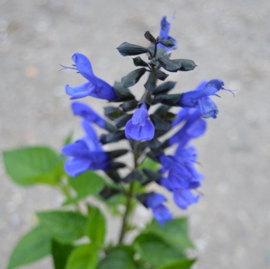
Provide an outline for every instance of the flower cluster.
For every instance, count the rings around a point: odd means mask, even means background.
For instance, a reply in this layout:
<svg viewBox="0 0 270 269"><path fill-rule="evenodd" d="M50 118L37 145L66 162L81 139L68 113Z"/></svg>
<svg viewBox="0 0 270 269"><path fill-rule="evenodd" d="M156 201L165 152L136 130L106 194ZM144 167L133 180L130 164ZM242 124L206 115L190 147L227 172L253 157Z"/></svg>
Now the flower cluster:
<svg viewBox="0 0 270 269"><path fill-rule="evenodd" d="M134 56L142 54L147 54L148 62L138 56L133 59L134 65L138 68L128 74L112 86L94 75L91 64L87 57L80 53L75 53L72 57L76 67L63 67L63 69L76 69L88 82L74 87L66 86L66 92L73 99L82 98L88 96L108 100L112 104L119 103L118 106L105 106L107 121L86 104L78 102L72 102L72 109L74 114L83 118L82 125L86 133L84 137L74 143L64 146L61 152L66 155L65 170L69 175L76 176L88 170L103 170L116 183L120 185L116 193L123 193L130 197L137 199L153 211L154 218L162 224L171 219L172 215L163 203L167 200L163 195L156 193L145 193L145 188L138 189L135 194L132 187L135 181L139 182L142 187L152 182L156 183L164 187L173 194L173 198L178 207L185 210L190 205L198 202L200 196L194 194L194 190L201 186L201 181L205 177L194 168L197 161L197 152L194 146L190 145L192 140L204 134L207 127L205 118L217 118L218 110L216 105L210 96L217 96L218 91L225 90L223 81L219 79L214 79L207 81L202 81L194 90L181 93L169 94L177 83L171 81L167 81L160 84L157 82L166 80L169 75L165 72L191 71L197 66L192 60L182 59L171 59L167 52L177 48L177 41L168 35L173 17L168 22L164 16L161 21L160 35L156 39L148 30L144 36L150 43L149 48L124 42L117 48L122 56ZM102 145L121 141L125 139L130 142L130 150L134 156L134 166L128 175L121 177L117 170L122 168L126 165L113 160L129 151L124 149L111 152L105 152ZM140 100L136 100L129 88L135 85L146 72L150 73L144 85L145 90ZM142 159L147 156L159 164L159 170L139 169ZM98 137L94 130L93 123L107 132ZM106 198L111 197L109 185L100 193ZM166 150L172 145L177 146L174 155L167 155ZM167 140L162 137L171 130L177 130ZM177 115L171 112L171 107L181 107Z"/></svg>

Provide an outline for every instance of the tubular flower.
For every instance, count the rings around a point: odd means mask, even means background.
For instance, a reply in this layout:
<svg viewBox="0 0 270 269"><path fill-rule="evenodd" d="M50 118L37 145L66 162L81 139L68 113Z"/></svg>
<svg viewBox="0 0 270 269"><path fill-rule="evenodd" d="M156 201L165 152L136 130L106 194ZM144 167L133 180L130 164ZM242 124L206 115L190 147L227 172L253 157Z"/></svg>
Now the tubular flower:
<svg viewBox="0 0 270 269"><path fill-rule="evenodd" d="M153 193L153 194L147 197L145 203L147 207L151 208L154 216L157 221L163 225L165 225L166 221L167 221L172 219L172 215L167 208L162 203L168 200L162 195L157 193Z"/></svg>
<svg viewBox="0 0 270 269"><path fill-rule="evenodd" d="M131 119L127 122L125 130L125 134L128 139L133 139L138 141L145 140L150 140L154 137L154 133L155 131L153 123L148 119L149 115L145 103L143 103L141 107L135 111Z"/></svg>
<svg viewBox="0 0 270 269"><path fill-rule="evenodd" d="M185 210L190 205L198 202L200 197L199 195L195 196L194 195L190 189L174 189L173 192L173 196L174 200L178 207Z"/></svg>
<svg viewBox="0 0 270 269"><path fill-rule="evenodd" d="M231 90L225 89L223 88L224 84L225 83L221 80L217 79L214 79L207 82L208 81L203 81L199 84L195 90L183 93L182 97L181 98L178 103L179 106L186 107L197 108L200 110L202 117L206 118L213 117L211 118L216 118L218 111L216 104L214 102L209 96L214 95L218 96L216 93L220 90L224 90L232 92Z"/></svg>
<svg viewBox="0 0 270 269"><path fill-rule="evenodd" d="M66 85L66 93L72 97L69 99L76 99L85 97L89 95L90 96L95 97L100 99L113 100L117 98L116 94L113 87L103 80L95 76L93 72L91 64L88 58L84 55L80 53L76 53L72 56L72 60L74 61L76 68L69 68L74 69L78 71L82 76L88 80L88 82L77 86L71 87L68 85ZM62 69L68 68L67 66Z"/></svg>
<svg viewBox="0 0 270 269"><path fill-rule="evenodd" d="M168 171L168 178L163 177L159 180L159 184L163 186L173 193L173 197L176 204L182 209L187 209L188 206L194 203L197 203L199 199L199 194L198 196L194 196L191 189L195 189L201 186L200 181L205 178L202 174L198 173L194 166L194 162L196 162L197 154L196 149L192 146L186 148L178 147L176 151L174 156L160 155L159 159L163 166L163 172Z"/></svg>
<svg viewBox="0 0 270 269"><path fill-rule="evenodd" d="M190 112L186 117L187 120L181 129L179 130L168 140L169 146L173 145L175 143L179 143L179 146L183 147L193 138L195 138L203 134L206 130L207 126L206 121L201 118L201 114L199 110L195 109L191 111Z"/></svg>
<svg viewBox="0 0 270 269"><path fill-rule="evenodd" d="M65 170L70 176L74 177L84 172L89 169L94 170L106 170L110 168L108 155L104 151L99 144L97 136L94 130L90 124L86 120L82 120L82 125L87 134L86 136L75 142L71 144L65 145L62 149L62 153L68 157L65 162L64 166Z"/></svg>
<svg viewBox="0 0 270 269"><path fill-rule="evenodd" d="M166 20L166 16L163 16L162 20L161 21L161 26L159 38L162 39L167 40L172 39L175 45L173 47L169 48L159 43L158 46L158 48L162 47L165 51L172 50L177 48L177 42L173 37L169 36L170 26L171 21L173 20L174 16L168 21Z"/></svg>
<svg viewBox="0 0 270 269"><path fill-rule="evenodd" d="M83 103L77 102L73 102L71 106L74 114L82 117L88 121L91 122L95 123L95 124L104 129L105 127L105 120L98 114L89 106Z"/></svg>

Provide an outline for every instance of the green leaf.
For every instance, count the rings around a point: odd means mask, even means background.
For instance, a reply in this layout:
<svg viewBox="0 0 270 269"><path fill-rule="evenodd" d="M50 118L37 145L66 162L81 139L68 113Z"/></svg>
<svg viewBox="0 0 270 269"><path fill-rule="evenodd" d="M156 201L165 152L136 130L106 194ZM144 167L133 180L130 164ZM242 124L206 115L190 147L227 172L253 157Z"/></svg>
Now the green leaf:
<svg viewBox="0 0 270 269"><path fill-rule="evenodd" d="M102 198L101 200L105 202L106 202L107 199L111 199L111 197L115 196L115 195L120 193L120 190L119 189L114 187L114 186L105 185L101 191L100 191L98 196L96 197L98 198Z"/></svg>
<svg viewBox="0 0 270 269"><path fill-rule="evenodd" d="M46 227L49 231L52 237L61 243L66 244L71 243L76 240L82 238L86 233L86 229L87 221L85 217L78 213L70 211L47 211L43 212L36 213L42 225Z"/></svg>
<svg viewBox="0 0 270 269"><path fill-rule="evenodd" d="M138 45L132 44L125 42L124 42L117 48L119 52L122 56L127 56L138 55L140 54L149 52L149 49Z"/></svg>
<svg viewBox="0 0 270 269"><path fill-rule="evenodd" d="M147 226L147 231L148 231L157 235L161 237L168 243L176 248L181 251L183 251L187 248L194 248L194 246L188 235L188 227L187 218L180 218L168 221L167 221L165 226L160 225L156 220L153 220L152 223Z"/></svg>
<svg viewBox="0 0 270 269"><path fill-rule="evenodd" d="M152 34L148 31L146 32L145 32L144 36L146 36L144 37L152 43L155 43L156 41L156 40Z"/></svg>
<svg viewBox="0 0 270 269"><path fill-rule="evenodd" d="M151 106L152 100L151 92L150 91L146 91L142 96L138 104L139 105L143 105L141 104L145 103L147 107L148 108Z"/></svg>
<svg viewBox="0 0 270 269"><path fill-rule="evenodd" d="M62 244L54 240L52 240L52 253L54 265L54 269L61 269L65 268L68 258L70 254L74 247L72 245Z"/></svg>
<svg viewBox="0 0 270 269"><path fill-rule="evenodd" d="M149 116L151 117L150 118L155 127L155 130L159 131L163 131L166 132L171 128L171 124L167 122L157 115L153 114Z"/></svg>
<svg viewBox="0 0 270 269"><path fill-rule="evenodd" d="M161 66L168 71L172 72L176 72L180 69L181 65L180 63L176 62L173 61L164 56L162 58L161 56L158 60Z"/></svg>
<svg viewBox="0 0 270 269"><path fill-rule="evenodd" d="M164 81L168 76L169 75L165 73L162 71L158 70L154 71L156 72L156 77L161 80Z"/></svg>
<svg viewBox="0 0 270 269"><path fill-rule="evenodd" d="M117 128L121 128L125 126L128 121L132 118L133 114L126 114L114 120L114 124Z"/></svg>
<svg viewBox="0 0 270 269"><path fill-rule="evenodd" d="M51 185L56 185L59 181L61 177L61 174L59 174L59 166L58 155L53 150L48 147L38 146L34 147L27 147L3 152L3 157L6 171L13 181L19 185L26 186L38 183L43 183Z"/></svg>
<svg viewBox="0 0 270 269"><path fill-rule="evenodd" d="M106 221L103 215L99 209L95 207L92 207L88 206L88 210L90 215L88 218L87 229L87 234L89 237L92 243L96 243L101 244L105 241L104 240L106 233Z"/></svg>
<svg viewBox="0 0 270 269"><path fill-rule="evenodd" d="M185 59L177 59L173 60L173 62L181 64L181 68L178 70L183 71L190 71L192 70L197 66L194 61Z"/></svg>
<svg viewBox="0 0 270 269"><path fill-rule="evenodd" d="M119 215L122 213L119 210L119 205L126 205L126 198L123 194L119 194L119 191L117 195L117 193L112 194L114 195L106 199L107 198L103 199L102 197L97 197L104 203L105 203L107 207L113 215Z"/></svg>
<svg viewBox="0 0 270 269"><path fill-rule="evenodd" d="M140 58L142 57L137 56L139 57L133 58L134 65L137 66L141 66L148 67L148 64L144 61Z"/></svg>
<svg viewBox="0 0 270 269"><path fill-rule="evenodd" d="M145 158L143 162L139 165L138 169L141 170L146 168L147 169L153 170L154 171L158 170L159 166L159 164L151 159L147 157L148 158Z"/></svg>
<svg viewBox="0 0 270 269"><path fill-rule="evenodd" d="M144 86L147 90L152 92L154 90L156 83L156 78L154 73L150 72L146 83L145 82Z"/></svg>
<svg viewBox="0 0 270 269"><path fill-rule="evenodd" d="M8 269L12 269L23 265L31 263L40 259L50 254L51 252L51 238L48 232L43 226L38 226L32 230L25 235L21 239L13 251L9 262Z"/></svg>
<svg viewBox="0 0 270 269"><path fill-rule="evenodd" d="M74 203L75 203L89 195L97 195L101 189L102 189L105 184L105 180L99 175L92 171L86 171L86 172L76 177L70 177L68 178L69 182L69 185L76 191L77 195L75 198L66 200L63 205L68 205Z"/></svg>
<svg viewBox="0 0 270 269"><path fill-rule="evenodd" d="M118 97L118 99L113 101L117 102L121 102L130 100L134 100L135 98L135 97L127 88L123 87L121 83L119 82L115 82L114 87L114 89Z"/></svg>
<svg viewBox="0 0 270 269"><path fill-rule="evenodd" d="M192 265L193 265L196 260L194 259L191 260L187 259L184 259L180 260L176 262L157 268L160 269L190 269Z"/></svg>
<svg viewBox="0 0 270 269"><path fill-rule="evenodd" d="M115 248L110 250L105 258L98 263L97 269L137 269L137 267L133 259L134 254L134 250L131 247L127 246L119 246Z"/></svg>
<svg viewBox="0 0 270 269"><path fill-rule="evenodd" d="M174 88L176 84L176 82L170 81L163 83L154 89L152 93L154 95L159 94L163 94L168 92Z"/></svg>
<svg viewBox="0 0 270 269"><path fill-rule="evenodd" d="M168 48L173 48L171 47L175 46L174 41L171 39L166 40L160 39L159 42L160 43Z"/></svg>
<svg viewBox="0 0 270 269"><path fill-rule="evenodd" d="M123 131L118 131L116 132L115 132L107 134L102 134L100 138L100 142L103 144L111 143L116 142L120 141L118 140L126 139L125 134L125 132Z"/></svg>
<svg viewBox="0 0 270 269"><path fill-rule="evenodd" d="M64 269L96 269L97 261L98 257L97 248L94 244L90 244L86 245L82 245L76 248L71 254L68 259L67 265Z"/></svg>
<svg viewBox="0 0 270 269"><path fill-rule="evenodd" d="M121 104L120 107L121 107L123 111L127 112L135 109L136 108L137 108L138 101L136 100L129 100L131 101L127 101Z"/></svg>
<svg viewBox="0 0 270 269"><path fill-rule="evenodd" d="M109 118L111 120L117 119L118 118L126 114L123 111L117 107L109 106L105 107L104 108L104 112L105 116Z"/></svg>
<svg viewBox="0 0 270 269"><path fill-rule="evenodd" d="M144 68L140 68L131 72L121 79L121 82L124 87L130 87L136 84L139 80L144 74L146 71L146 69Z"/></svg>
<svg viewBox="0 0 270 269"><path fill-rule="evenodd" d="M155 267L163 266L164 265L177 261L182 258L185 258L185 256L182 252L177 250L174 248L159 236L151 233L147 233L149 234L142 234L137 237L134 242L135 246L137 248L142 260L149 263Z"/></svg>
<svg viewBox="0 0 270 269"><path fill-rule="evenodd" d="M161 95L156 95L153 101L154 103L158 102L156 103L160 102L167 105L172 106L179 106L178 103L182 96L182 94L159 94Z"/></svg>

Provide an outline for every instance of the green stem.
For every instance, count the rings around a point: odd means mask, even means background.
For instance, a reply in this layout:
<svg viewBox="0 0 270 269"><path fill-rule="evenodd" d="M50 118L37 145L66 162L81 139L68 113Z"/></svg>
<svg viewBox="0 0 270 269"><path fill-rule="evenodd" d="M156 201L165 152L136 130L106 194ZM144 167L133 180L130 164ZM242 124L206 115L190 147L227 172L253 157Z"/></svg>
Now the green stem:
<svg viewBox="0 0 270 269"><path fill-rule="evenodd" d="M118 242L118 244L120 244L122 243L124 238L127 231L127 227L129 216L131 212L131 205L134 189L135 180L130 184L128 192L126 194L126 198L127 200L125 212L123 217L121 230ZM135 144L133 153L134 157L134 168L135 170L138 166L138 159L140 155L139 148L140 142L136 142Z"/></svg>
<svg viewBox="0 0 270 269"><path fill-rule="evenodd" d="M118 244L121 244L124 238L125 234L127 230L127 226L129 215L130 215L131 203L133 192L134 187L134 183L133 181L130 185L129 191L126 198L127 198L127 200L126 209L123 217L121 230L119 239Z"/></svg>
<svg viewBox="0 0 270 269"><path fill-rule="evenodd" d="M67 199L71 199L73 198L70 193L70 189L69 185L65 184L66 185L61 185L60 183L59 187L60 189ZM78 212L79 210L80 212L80 208L78 202L77 203L76 201L75 206Z"/></svg>

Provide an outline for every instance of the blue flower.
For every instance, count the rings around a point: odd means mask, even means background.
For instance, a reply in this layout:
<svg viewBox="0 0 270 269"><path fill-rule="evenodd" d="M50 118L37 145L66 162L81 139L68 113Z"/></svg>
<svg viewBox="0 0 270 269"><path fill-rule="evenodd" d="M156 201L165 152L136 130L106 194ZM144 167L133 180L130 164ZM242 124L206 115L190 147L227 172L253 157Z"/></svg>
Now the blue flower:
<svg viewBox="0 0 270 269"><path fill-rule="evenodd" d="M177 42L173 37L169 36L170 26L171 21L173 20L174 16L168 21L166 20L166 16L164 16L161 21L161 26L159 38L162 39L167 40L172 39L175 45L171 48L168 48L165 46L159 43L158 46L158 48L163 47L165 51L172 50L177 48Z"/></svg>
<svg viewBox="0 0 270 269"><path fill-rule="evenodd" d="M62 149L62 153L68 157L65 162L64 166L65 170L70 176L74 177L90 169L93 170L106 170L110 168L108 155L104 151L101 147L98 142L98 138L92 126L85 120L83 120L82 125L87 134L86 136L75 142L71 144L65 145Z"/></svg>
<svg viewBox="0 0 270 269"><path fill-rule="evenodd" d="M165 225L166 221L167 221L172 219L172 215L167 208L162 203L168 200L162 195L157 193L153 193L153 194L147 197L145 202L146 206L151 208L154 216L157 221L163 225Z"/></svg>
<svg viewBox="0 0 270 269"><path fill-rule="evenodd" d="M197 108L200 110L202 117L206 118L213 117L211 118L216 118L218 111L216 104L214 102L209 96L214 95L218 96L216 93L220 90L224 90L232 92L233 91L223 88L224 84L225 83L221 80L217 79L213 79L208 82L207 81L203 81L199 84L195 90L183 93L182 97L181 98L178 103L179 106L186 107Z"/></svg>
<svg viewBox="0 0 270 269"><path fill-rule="evenodd" d="M194 162L196 162L197 157L197 153L196 149L192 146L186 148L178 147L176 151L174 156L167 156L163 154L158 158L163 166L162 173L166 172L168 169L168 178L163 177L157 182L166 188L173 193L173 197L175 202L180 208L185 209L190 205L198 202L200 196L194 196L191 189L195 189L201 186L200 181L204 179L203 175L197 172L196 168L194 166Z"/></svg>
<svg viewBox="0 0 270 269"><path fill-rule="evenodd" d="M84 55L80 53L76 53L71 57L77 68L69 68L72 69L78 70L79 73L89 81L77 86L71 87L68 85L66 85L66 93L72 97L69 99L76 99L85 97L89 95L90 96L102 99L113 100L117 98L116 94L113 87L103 80L95 76L93 72L91 64L88 58ZM67 66L62 69L68 68Z"/></svg>
<svg viewBox="0 0 270 269"><path fill-rule="evenodd" d="M180 165L187 171L189 180L188 188L191 189L195 189L201 186L200 181L204 179L204 175L199 173L196 169L194 165L197 161L197 151L194 146L190 146L186 148L179 146L176 151L174 155L175 158Z"/></svg>
<svg viewBox="0 0 270 269"><path fill-rule="evenodd" d="M89 106L83 103L77 102L73 102L71 106L74 114L82 117L88 121L91 122L95 123L95 124L104 129L105 129L105 120L99 115Z"/></svg>
<svg viewBox="0 0 270 269"><path fill-rule="evenodd" d="M141 107L135 111L131 119L127 122L125 130L125 134L128 139L133 139L138 141L145 140L150 140L154 137L154 133L155 131L153 123L148 119L149 115L145 103L143 103Z"/></svg>
<svg viewBox="0 0 270 269"><path fill-rule="evenodd" d="M190 205L198 202L200 197L199 195L195 196L194 195L191 190L187 189L174 189L173 192L173 196L174 200L178 207L185 210Z"/></svg>
<svg viewBox="0 0 270 269"><path fill-rule="evenodd" d="M195 138L203 134L206 130L207 126L206 121L201 118L201 114L199 110L197 109L193 109L195 110L189 111L189 112L186 116L187 121L185 123L182 128L178 131L168 140L169 146L173 145L175 143L179 143L179 146L183 147L193 138Z"/></svg>

